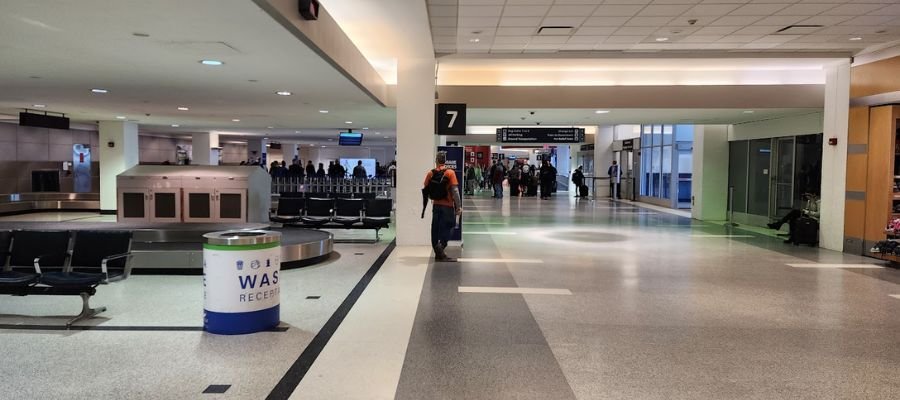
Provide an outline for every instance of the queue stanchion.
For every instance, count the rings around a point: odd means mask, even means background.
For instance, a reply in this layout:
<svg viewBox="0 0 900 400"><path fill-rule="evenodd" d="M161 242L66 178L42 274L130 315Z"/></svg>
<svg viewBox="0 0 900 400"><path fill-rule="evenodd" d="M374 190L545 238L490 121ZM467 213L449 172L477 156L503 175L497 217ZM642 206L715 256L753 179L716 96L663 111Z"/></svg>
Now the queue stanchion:
<svg viewBox="0 0 900 400"><path fill-rule="evenodd" d="M203 246L204 330L215 334L232 335L253 333L268 330L276 327L280 320L280 295L279 274L281 259L281 232L261 230L231 231L214 232L203 235L206 240Z"/></svg>

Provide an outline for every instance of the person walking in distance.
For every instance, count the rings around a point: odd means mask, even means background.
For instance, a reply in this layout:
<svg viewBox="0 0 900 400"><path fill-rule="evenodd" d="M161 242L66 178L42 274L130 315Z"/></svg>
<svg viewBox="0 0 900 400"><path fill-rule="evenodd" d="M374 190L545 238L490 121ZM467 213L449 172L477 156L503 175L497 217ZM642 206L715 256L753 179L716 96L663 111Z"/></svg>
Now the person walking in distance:
<svg viewBox="0 0 900 400"><path fill-rule="evenodd" d="M438 152L436 158L436 167L428 172L425 177L424 186L422 190L424 196L432 201L431 244L435 254L435 260L442 262L455 262L456 260L446 255L445 249L455 227L457 218L462 212L462 206L458 181L454 170L446 167L446 152Z"/></svg>
<svg viewBox="0 0 900 400"><path fill-rule="evenodd" d="M503 199L503 188L502 184L506 177L506 169L504 165L498 162L499 163L495 163L491 170L491 182L493 186L494 192L494 198L499 199Z"/></svg>
<svg viewBox="0 0 900 400"><path fill-rule="evenodd" d="M612 199L616 198L621 199L620 184L621 173L616 161L614 160L611 165L608 169L608 175L610 179L610 198Z"/></svg>
<svg viewBox="0 0 900 400"><path fill-rule="evenodd" d="M556 183L556 176L557 172L556 168L551 165L548 160L544 159L539 172L540 188L540 195L541 199L549 199L552 194L553 187Z"/></svg>
<svg viewBox="0 0 900 400"><path fill-rule="evenodd" d="M354 167L353 174L353 178L358 180L362 180L367 179L368 176L365 168L363 165L361 160L359 160L356 167Z"/></svg>

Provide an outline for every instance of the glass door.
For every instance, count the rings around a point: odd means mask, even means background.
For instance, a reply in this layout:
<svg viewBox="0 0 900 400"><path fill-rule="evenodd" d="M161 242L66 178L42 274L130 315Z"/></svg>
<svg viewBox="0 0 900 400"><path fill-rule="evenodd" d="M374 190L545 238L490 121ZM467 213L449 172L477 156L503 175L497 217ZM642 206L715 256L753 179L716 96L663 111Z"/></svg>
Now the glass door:
<svg viewBox="0 0 900 400"><path fill-rule="evenodd" d="M768 218L770 214L771 163L772 143L772 139L758 139L750 141L749 158L748 194L747 213Z"/></svg>
<svg viewBox="0 0 900 400"><path fill-rule="evenodd" d="M772 169L774 173L771 178L772 207L770 214L770 219L778 219L788 214L794 207L794 189L795 137L775 138L775 150Z"/></svg>

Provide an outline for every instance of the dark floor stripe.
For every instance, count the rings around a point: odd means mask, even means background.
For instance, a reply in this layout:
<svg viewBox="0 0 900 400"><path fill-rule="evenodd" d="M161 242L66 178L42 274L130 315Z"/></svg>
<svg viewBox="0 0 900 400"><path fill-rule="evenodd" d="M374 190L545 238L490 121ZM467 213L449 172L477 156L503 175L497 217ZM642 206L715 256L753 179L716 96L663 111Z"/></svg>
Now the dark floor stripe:
<svg viewBox="0 0 900 400"><path fill-rule="evenodd" d="M302 380L324 348L375 275L380 269L396 245L396 241L392 241L364 275L297 359L269 394L266 400L280 400L289 398Z"/></svg>
<svg viewBox="0 0 900 400"><path fill-rule="evenodd" d="M38 325L0 324L0 329L13 330L33 330L64 331L68 330L75 331L151 331L155 332L162 331L174 332L185 331L203 331L203 327L187 326L93 326L72 326L68 328L63 325ZM286 326L280 326L266 331L270 332L284 332L290 329Z"/></svg>

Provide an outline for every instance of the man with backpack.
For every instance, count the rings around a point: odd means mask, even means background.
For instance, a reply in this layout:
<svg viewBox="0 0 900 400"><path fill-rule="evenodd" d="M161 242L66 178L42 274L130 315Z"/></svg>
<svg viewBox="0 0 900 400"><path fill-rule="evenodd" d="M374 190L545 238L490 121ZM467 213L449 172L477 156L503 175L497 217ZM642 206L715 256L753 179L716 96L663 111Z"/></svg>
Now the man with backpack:
<svg viewBox="0 0 900 400"><path fill-rule="evenodd" d="M510 170L508 179L509 183L511 197L519 197L520 186L522 177L522 171L520 166L516 162Z"/></svg>
<svg viewBox="0 0 900 400"><path fill-rule="evenodd" d="M435 260L443 262L455 262L456 260L447 256L445 252L445 248L456 225L456 218L463 213L458 181L454 170L446 167L446 152L438 152L436 158L436 168L430 171L426 175L422 191L425 198L432 201L431 243L435 253Z"/></svg>
<svg viewBox="0 0 900 400"><path fill-rule="evenodd" d="M492 168L490 174L491 183L493 187L494 191L494 198L498 199L502 199L503 195L503 188L502 184L506 177L506 170L505 166L501 163L497 161Z"/></svg>

